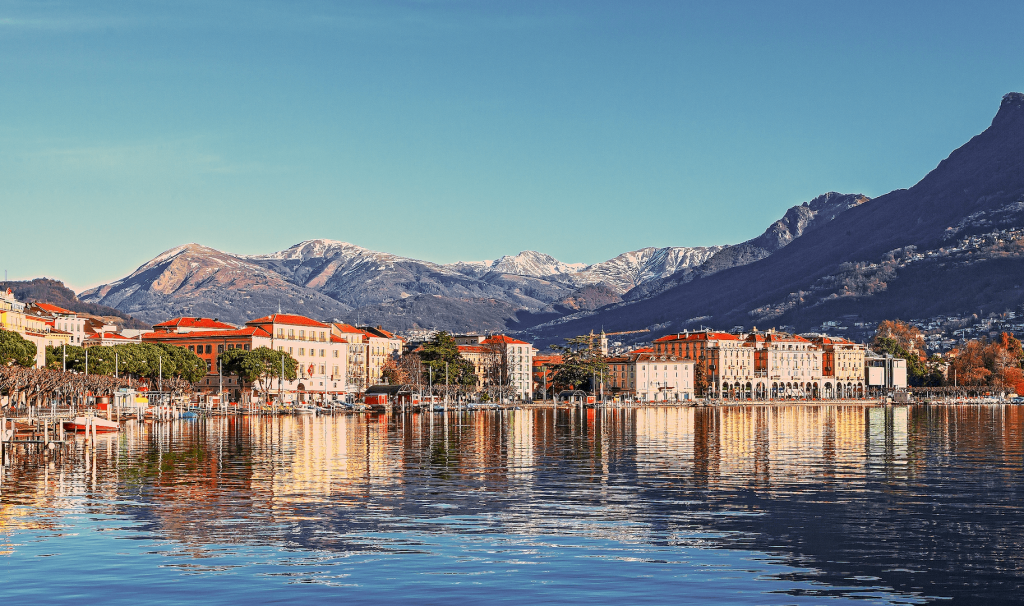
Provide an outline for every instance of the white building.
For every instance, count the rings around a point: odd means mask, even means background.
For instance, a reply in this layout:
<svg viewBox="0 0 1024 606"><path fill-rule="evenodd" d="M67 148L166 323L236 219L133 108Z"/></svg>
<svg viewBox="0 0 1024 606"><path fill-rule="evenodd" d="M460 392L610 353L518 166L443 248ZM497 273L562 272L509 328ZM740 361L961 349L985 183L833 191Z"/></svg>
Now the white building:
<svg viewBox="0 0 1024 606"><path fill-rule="evenodd" d="M662 402L692 400L694 396L694 372L695 362L669 355L658 355L648 348L635 351L624 356L615 357L607 359L610 391L612 395L624 395L648 402Z"/></svg>
<svg viewBox="0 0 1024 606"><path fill-rule="evenodd" d="M505 347L506 371L508 375L508 383L514 390L515 396L525 401L533 401L533 385L532 374L533 358L536 352L532 344L503 335L495 335L481 340L480 345L487 347Z"/></svg>

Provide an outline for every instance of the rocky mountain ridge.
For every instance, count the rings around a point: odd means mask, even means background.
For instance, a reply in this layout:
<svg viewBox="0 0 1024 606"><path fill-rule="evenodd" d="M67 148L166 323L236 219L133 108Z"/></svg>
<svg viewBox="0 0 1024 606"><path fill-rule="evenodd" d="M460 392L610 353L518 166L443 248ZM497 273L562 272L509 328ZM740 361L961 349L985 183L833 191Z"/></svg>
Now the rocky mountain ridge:
<svg viewBox="0 0 1024 606"><path fill-rule="evenodd" d="M1024 95L1012 92L1004 97L990 127L951 153L915 185L868 200L834 197L807 205L813 216L798 208L788 222L773 225L762 237L723 251L725 268L716 268L714 259L684 276L676 274L665 283L645 286L654 292L627 294L635 299L589 312L578 312L532 328L528 336L543 345L602 326L609 331L650 327L652 336L709 325L726 328L737 325L764 328L783 325L802 330L812 329L823 321L842 318L872 322L888 318L916 318L1014 310L1024 299Z"/></svg>
<svg viewBox="0 0 1024 606"><path fill-rule="evenodd" d="M108 305L143 319L157 321L178 315L205 315L238 323L282 308L318 318L346 318L386 324L398 330L433 328L464 331L493 330L519 330L591 312L598 308L660 292L677 282L686 281L736 247L646 247L594 264L566 263L538 251L525 251L490 261L439 264L371 250L347 242L319 239L302 242L282 251L260 255L235 255L193 243L173 248L152 259L121 280L82 292L81 300ZM830 193L791 209L760 238L737 246L748 246L745 256L763 258L822 222L830 221L865 197Z"/></svg>

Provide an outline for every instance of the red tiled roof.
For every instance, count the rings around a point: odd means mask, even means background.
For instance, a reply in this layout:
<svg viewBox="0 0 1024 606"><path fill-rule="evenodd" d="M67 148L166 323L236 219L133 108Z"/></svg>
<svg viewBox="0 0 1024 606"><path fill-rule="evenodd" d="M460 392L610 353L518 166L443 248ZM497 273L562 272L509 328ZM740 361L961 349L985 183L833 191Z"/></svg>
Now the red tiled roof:
<svg viewBox="0 0 1024 606"><path fill-rule="evenodd" d="M343 338L336 335L331 335L331 342L338 343L344 342L347 343L347 340Z"/></svg>
<svg viewBox="0 0 1024 606"><path fill-rule="evenodd" d="M352 333L365 334L364 332L348 324L342 323L334 323L333 326L337 327L341 332Z"/></svg>
<svg viewBox="0 0 1024 606"><path fill-rule="evenodd" d="M731 333L707 331L708 332L700 331L702 332L684 333L679 333L665 336L655 340L654 342L678 341L709 340L739 340L739 336Z"/></svg>
<svg viewBox="0 0 1024 606"><path fill-rule="evenodd" d="M538 366L548 364L560 364L564 361L561 355L554 354L552 355L537 355L532 358L533 364L534 366Z"/></svg>
<svg viewBox="0 0 1024 606"><path fill-rule="evenodd" d="M154 325L153 328L162 327L197 328L224 329L226 330L235 328L233 325L227 324L211 318L189 317L179 317Z"/></svg>
<svg viewBox="0 0 1024 606"><path fill-rule="evenodd" d="M492 353L492 351L488 348L476 345L459 345L458 348L459 352L474 353Z"/></svg>
<svg viewBox="0 0 1024 606"><path fill-rule="evenodd" d="M481 342L484 344L494 344L498 343L513 344L524 344L528 345L529 343L509 337L505 335L494 335Z"/></svg>
<svg viewBox="0 0 1024 606"><path fill-rule="evenodd" d="M87 340L133 340L117 333L102 332L92 334L85 339Z"/></svg>
<svg viewBox="0 0 1024 606"><path fill-rule="evenodd" d="M76 313L71 311L52 304L44 303L40 302L36 302L35 306L45 311L52 313L67 314L73 315Z"/></svg>
<svg viewBox="0 0 1024 606"><path fill-rule="evenodd" d="M183 333L153 332L142 334L142 341L176 340L186 340L191 339L206 340L213 339L257 337L270 338L271 334L266 329L256 326L251 326L240 329L209 331Z"/></svg>
<svg viewBox="0 0 1024 606"><path fill-rule="evenodd" d="M631 351L633 352L629 352L630 354L653 353L654 349L651 347L643 347L645 348L641 348Z"/></svg>
<svg viewBox="0 0 1024 606"><path fill-rule="evenodd" d="M289 314L274 314L249 321L245 325L270 324L282 324L289 325L310 326L322 328L329 328L328 325L304 316Z"/></svg>

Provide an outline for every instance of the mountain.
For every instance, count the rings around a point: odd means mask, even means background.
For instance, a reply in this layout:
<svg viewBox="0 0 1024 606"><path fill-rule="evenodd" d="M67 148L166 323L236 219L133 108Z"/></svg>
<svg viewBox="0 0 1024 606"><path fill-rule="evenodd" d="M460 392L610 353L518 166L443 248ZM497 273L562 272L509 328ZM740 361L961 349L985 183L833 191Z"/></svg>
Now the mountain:
<svg viewBox="0 0 1024 606"><path fill-rule="evenodd" d="M784 247L802 235L833 220L842 213L869 200L869 198L861 194L845 194L829 192L787 210L783 217L774 223L760 236L736 245L720 247L702 263L686 265L659 280L650 280L629 292L627 300L641 300L680 284L727 269L748 264L763 259Z"/></svg>
<svg viewBox="0 0 1024 606"><path fill-rule="evenodd" d="M110 319L114 323L129 329L145 329L148 325L116 309L109 307L81 301L72 290L68 288L60 281L47 278L38 278L28 281L18 281L0 282L0 289L10 288L18 300L26 303L37 302L48 303L72 311Z"/></svg>
<svg viewBox="0 0 1024 606"><path fill-rule="evenodd" d="M196 244L175 247L151 260L121 280L82 292L82 300L111 306L153 322L177 315L203 315L237 323L281 309L321 318L343 317L388 324L396 329L439 328L464 331L509 329L618 301L632 287L706 260L721 247L642 249L593 265L564 263L537 251L525 251L493 261L440 264L407 258L332 240L309 240L279 252L263 255L234 255Z"/></svg>
<svg viewBox="0 0 1024 606"><path fill-rule="evenodd" d="M316 291L291 283L279 274L247 259L196 244L187 244L167 251L146 263L124 279L85 291L78 296L84 301L106 305L134 315L140 319L155 322L180 315L214 317L230 322L238 323L282 309L295 313L323 318L344 316L352 308Z"/></svg>
<svg viewBox="0 0 1024 606"><path fill-rule="evenodd" d="M788 325L805 330L824 320L851 314L869 321L898 317L909 318L1014 308L1024 297L1024 94L1010 93L1004 97L990 127L956 150L914 186L868 200L831 199L817 204L816 215L806 222L798 212L785 226L774 226L760 238L745 244L720 269L700 267L689 280L678 280L650 296L538 326L530 334L545 343L601 327L614 331L650 327L653 337L703 324L721 327ZM743 255L756 256L767 250L770 255L744 263ZM841 208L841 220L820 221ZM772 253L769 248L786 244Z"/></svg>

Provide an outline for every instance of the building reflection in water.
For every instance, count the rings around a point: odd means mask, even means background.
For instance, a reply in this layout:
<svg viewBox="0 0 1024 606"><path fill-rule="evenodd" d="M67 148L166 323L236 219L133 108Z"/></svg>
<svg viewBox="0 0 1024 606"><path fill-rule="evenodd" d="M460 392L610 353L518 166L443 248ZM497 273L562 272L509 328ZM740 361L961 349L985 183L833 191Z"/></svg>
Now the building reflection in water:
<svg viewBox="0 0 1024 606"><path fill-rule="evenodd" d="M788 549L828 561L830 545L813 552L809 520L834 518L845 542L859 548L847 561L891 547L893 539L956 543L961 533L902 534L900 523L911 526L923 516L911 504L938 509L951 494L984 510L1000 485L1012 491L1021 478L1024 423L1021 407L874 407L835 406L741 406L718 408L560 409L434 414L211 418L199 422L129 423L119 435L102 436L94 449L78 437L74 452L61 458L23 457L3 471L0 487L0 555L18 549L12 535L25 528L47 528L58 534L68 511L119 516L134 529L177 542L188 552L199 556L211 545L253 542L339 550L365 548L367 533L398 533L416 524L428 524L432 532L461 532L470 524L499 527L502 533L539 537L571 533L619 541L682 544L697 532L735 532L753 544L782 528L763 548ZM1022 551L1005 533L1023 531L1002 519L969 527L997 564ZM742 511L764 513L765 522L708 515ZM960 528L952 511L948 527ZM984 467L985 474L971 474L972 466Z"/></svg>

